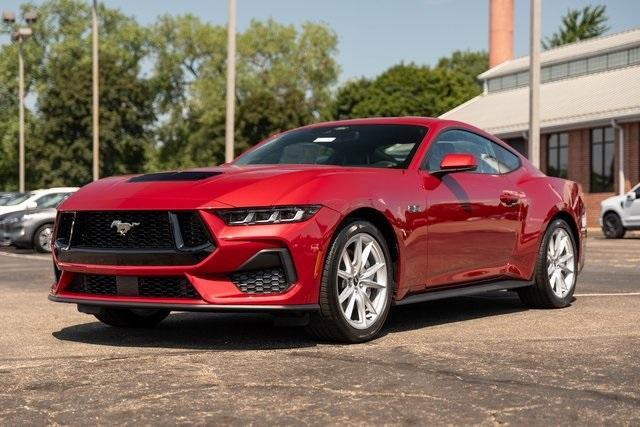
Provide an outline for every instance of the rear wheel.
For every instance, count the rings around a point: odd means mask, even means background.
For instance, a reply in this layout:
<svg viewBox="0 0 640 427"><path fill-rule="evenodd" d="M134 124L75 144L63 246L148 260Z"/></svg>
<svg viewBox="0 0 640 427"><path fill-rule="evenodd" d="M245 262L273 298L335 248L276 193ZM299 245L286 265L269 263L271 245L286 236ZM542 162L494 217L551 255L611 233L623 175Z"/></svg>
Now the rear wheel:
<svg viewBox="0 0 640 427"><path fill-rule="evenodd" d="M101 322L110 326L128 328L146 328L155 326L167 317L171 312L167 310L133 309L126 309L106 308L102 307L94 316Z"/></svg>
<svg viewBox="0 0 640 427"><path fill-rule="evenodd" d="M308 329L322 339L353 343L366 341L374 338L383 326L389 313L393 291L393 271L389 251L384 238L378 229L372 224L366 221L356 221L349 224L339 231L331 246L325 261L320 292L320 311L311 317Z"/></svg>
<svg viewBox="0 0 640 427"><path fill-rule="evenodd" d="M602 230L605 237L610 239L617 238L622 238L625 234L626 231L623 226L621 219L618 214L613 212L609 212L604 216Z"/></svg>
<svg viewBox="0 0 640 427"><path fill-rule="evenodd" d="M53 228L53 224L44 224L38 228L34 234L33 241L33 247L37 252L46 253L51 253L51 241Z"/></svg>
<svg viewBox="0 0 640 427"><path fill-rule="evenodd" d="M517 290L518 294L525 305L536 308L559 308L568 306L572 299L575 288L577 273L577 246L571 228L564 220L558 219L552 222L545 233L538 255L534 279L535 285Z"/></svg>

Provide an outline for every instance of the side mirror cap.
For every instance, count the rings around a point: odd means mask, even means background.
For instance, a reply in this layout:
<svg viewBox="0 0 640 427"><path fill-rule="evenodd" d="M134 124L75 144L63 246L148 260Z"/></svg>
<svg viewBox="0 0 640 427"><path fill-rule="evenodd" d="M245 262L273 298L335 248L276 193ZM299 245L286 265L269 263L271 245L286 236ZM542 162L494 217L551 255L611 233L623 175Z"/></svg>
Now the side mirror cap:
<svg viewBox="0 0 640 427"><path fill-rule="evenodd" d="M441 161L439 170L430 173L434 175L441 175L458 172L473 171L477 169L477 164L475 156L469 153L449 153L444 156Z"/></svg>
<svg viewBox="0 0 640 427"><path fill-rule="evenodd" d="M31 201L26 204L26 209L30 210L35 209L38 207L37 203L35 201Z"/></svg>
<svg viewBox="0 0 640 427"><path fill-rule="evenodd" d="M626 194L626 198L628 201L632 201L636 199L637 198L636 195L635 191L632 191Z"/></svg>

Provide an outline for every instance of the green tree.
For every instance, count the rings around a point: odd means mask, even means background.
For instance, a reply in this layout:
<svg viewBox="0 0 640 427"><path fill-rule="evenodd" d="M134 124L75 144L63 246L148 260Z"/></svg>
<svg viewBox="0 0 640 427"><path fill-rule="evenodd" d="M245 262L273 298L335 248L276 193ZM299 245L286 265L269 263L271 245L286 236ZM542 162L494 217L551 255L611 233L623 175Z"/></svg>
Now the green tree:
<svg viewBox="0 0 640 427"><path fill-rule="evenodd" d="M610 30L606 23L608 19L606 13L606 5L599 5L594 7L586 6L581 10L575 9L570 9L562 18L562 23L559 29L550 37L546 38L542 43L544 49L548 49L564 45L570 43L599 36Z"/></svg>
<svg viewBox="0 0 640 427"><path fill-rule="evenodd" d="M408 115L429 116L437 116L481 93L481 87L475 76L488 68L487 55L483 52L457 52L453 53L450 57L441 58L435 68L413 64L401 64L393 66L374 79L361 79L348 82L338 90L331 111L333 117L338 119L377 116L404 116Z"/></svg>
<svg viewBox="0 0 640 427"><path fill-rule="evenodd" d="M236 146L241 150L274 133L317 120L329 105L331 96L330 88L337 78L338 68L334 59L337 41L336 35L323 25L305 23L300 29L270 21L264 22L253 21L245 32L238 35L236 103ZM157 151L152 167L181 167L214 164L224 162L225 82L226 74L226 28L201 22L194 16L187 15L177 17L163 16L153 28L153 47L157 60L152 80L157 92L156 104L161 121L156 137Z"/></svg>
<svg viewBox="0 0 640 427"><path fill-rule="evenodd" d="M30 4L24 5L23 10L34 8L40 17L33 30L34 36L24 46L28 90L36 100L33 110L27 113L28 126L26 154L28 188L59 185L83 185L91 180L92 137L91 116L91 93L90 9L86 2L79 0L50 0L38 6ZM150 128L154 120L153 93L148 82L140 76L141 64L148 54L147 31L130 18L123 15L118 11L101 6L100 11L100 102L101 176L142 171L152 144ZM0 103L15 96L15 75L11 68L6 68L5 62L16 64L15 45L5 45L0 51L0 78L12 96L5 96L4 90L0 90ZM9 105L10 117L5 126L0 126L0 151L9 150L15 137L16 108ZM3 172L13 176L18 166L5 166L4 154L0 163ZM15 156L10 152L5 161L14 163Z"/></svg>

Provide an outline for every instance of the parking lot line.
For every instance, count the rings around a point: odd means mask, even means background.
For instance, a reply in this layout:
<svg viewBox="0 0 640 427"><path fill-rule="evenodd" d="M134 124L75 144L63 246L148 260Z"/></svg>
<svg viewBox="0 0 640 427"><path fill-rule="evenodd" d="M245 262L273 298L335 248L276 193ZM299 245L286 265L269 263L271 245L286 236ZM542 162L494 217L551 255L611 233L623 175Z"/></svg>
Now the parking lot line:
<svg viewBox="0 0 640 427"><path fill-rule="evenodd" d="M578 294L574 294L575 297L591 297L610 296L640 296L640 292L621 292L619 293L613 292L611 293L592 293Z"/></svg>

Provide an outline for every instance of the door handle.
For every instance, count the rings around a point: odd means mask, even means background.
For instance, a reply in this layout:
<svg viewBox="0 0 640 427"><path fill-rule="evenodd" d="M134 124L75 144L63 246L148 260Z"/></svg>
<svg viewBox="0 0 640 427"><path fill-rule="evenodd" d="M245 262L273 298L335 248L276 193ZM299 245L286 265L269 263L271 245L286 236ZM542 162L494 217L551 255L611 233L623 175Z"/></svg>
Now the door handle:
<svg viewBox="0 0 640 427"><path fill-rule="evenodd" d="M509 206L515 205L520 203L521 198L523 197L521 193L514 191L504 191L500 196L500 201L506 205Z"/></svg>

